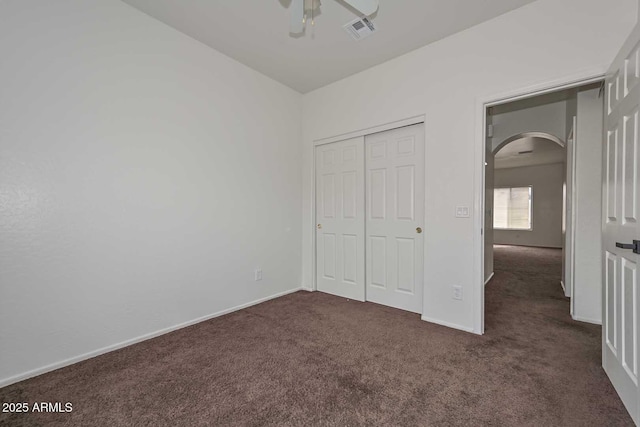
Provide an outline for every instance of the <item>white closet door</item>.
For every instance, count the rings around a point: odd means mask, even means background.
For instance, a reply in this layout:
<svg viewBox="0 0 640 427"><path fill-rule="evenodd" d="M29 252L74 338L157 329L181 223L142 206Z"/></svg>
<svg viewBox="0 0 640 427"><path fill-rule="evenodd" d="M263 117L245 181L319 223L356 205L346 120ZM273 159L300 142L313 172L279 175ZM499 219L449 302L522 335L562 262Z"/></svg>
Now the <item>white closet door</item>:
<svg viewBox="0 0 640 427"><path fill-rule="evenodd" d="M366 226L366 285L367 300L401 309L418 313L422 313L424 236L422 232L424 213L424 129L422 123L367 136L365 140L366 152L367 221Z"/></svg>
<svg viewBox="0 0 640 427"><path fill-rule="evenodd" d="M361 301L365 300L365 264L364 233L365 224L364 193L364 137L352 139L320 146L316 148L316 236L317 261L316 266L317 290L324 292Z"/></svg>

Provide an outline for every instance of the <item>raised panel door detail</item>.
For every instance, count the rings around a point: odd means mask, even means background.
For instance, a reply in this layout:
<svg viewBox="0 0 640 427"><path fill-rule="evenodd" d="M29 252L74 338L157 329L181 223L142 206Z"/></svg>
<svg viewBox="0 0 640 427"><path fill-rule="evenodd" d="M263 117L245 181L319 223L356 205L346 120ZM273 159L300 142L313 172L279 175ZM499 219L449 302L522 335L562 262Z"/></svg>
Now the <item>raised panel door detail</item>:
<svg viewBox="0 0 640 427"><path fill-rule="evenodd" d="M371 236L370 239L370 264L371 277L370 281L371 285L382 288L386 288L387 284L387 279L386 266L387 258L386 237L382 236Z"/></svg>
<svg viewBox="0 0 640 427"><path fill-rule="evenodd" d="M402 138L397 141L397 154L400 156L413 155L415 152L415 136L410 136L408 137Z"/></svg>
<svg viewBox="0 0 640 427"><path fill-rule="evenodd" d="M354 161L356 158L356 147L348 147L343 149L343 162L347 163L348 162Z"/></svg>
<svg viewBox="0 0 640 427"><path fill-rule="evenodd" d="M371 145L370 148L370 158L371 160L378 159L382 159L386 157L386 148L387 146L386 141L382 141Z"/></svg>
<svg viewBox="0 0 640 427"><path fill-rule="evenodd" d="M323 166L330 166L334 164L335 160L335 150L327 150L322 153L322 157L323 161L322 162Z"/></svg>
<svg viewBox="0 0 640 427"><path fill-rule="evenodd" d="M412 221L416 218L414 217L415 189L415 180L414 165L409 165L405 166L396 167L396 218L399 220L408 220Z"/></svg>
<svg viewBox="0 0 640 427"><path fill-rule="evenodd" d="M385 219L386 215L386 169L377 169L375 170L371 170L369 176L369 186L370 192L369 196L370 210L370 219Z"/></svg>
<svg viewBox="0 0 640 427"><path fill-rule="evenodd" d="M335 197L335 174L327 174L322 177L322 213L324 218L335 218L336 214Z"/></svg>
<svg viewBox="0 0 640 427"><path fill-rule="evenodd" d="M608 96L607 100L608 110L608 114L610 115L618 104L619 96L619 73L608 83Z"/></svg>
<svg viewBox="0 0 640 427"><path fill-rule="evenodd" d="M344 172L342 176L342 200L343 208L342 210L344 219L353 219L356 217L357 209L357 175L355 171L348 172Z"/></svg>
<svg viewBox="0 0 640 427"><path fill-rule="evenodd" d="M636 85L640 79L640 49L634 49L632 53L625 61L624 70L625 68L625 98L630 91Z"/></svg>
<svg viewBox="0 0 640 427"><path fill-rule="evenodd" d="M336 236L337 235L333 234L323 233L324 260L323 277L327 279L335 280L336 274Z"/></svg>
<svg viewBox="0 0 640 427"><path fill-rule="evenodd" d="M618 177L617 168L617 151L618 130L617 128L607 133L606 162L606 188L607 218L609 222L617 221L617 181Z"/></svg>
<svg viewBox="0 0 640 427"><path fill-rule="evenodd" d="M397 290L403 292L413 294L415 291L415 240L408 238L396 238L397 258Z"/></svg>
<svg viewBox="0 0 640 427"><path fill-rule="evenodd" d="M346 234L342 236L343 244L343 281L349 283L356 284L357 278L357 272L358 268L357 264L358 260L357 251L358 241L357 243L358 236L354 235Z"/></svg>
<svg viewBox="0 0 640 427"><path fill-rule="evenodd" d="M606 281L605 286L605 313L607 324L605 334L606 343L614 354L617 354L617 268L617 260L615 255L606 251L605 276Z"/></svg>
<svg viewBox="0 0 640 427"><path fill-rule="evenodd" d="M638 177L637 173L638 151L638 110L635 110L631 115L624 117L624 132L622 152L622 177L621 181L622 189L622 200L623 222L637 222L637 197L638 190L637 185Z"/></svg>
<svg viewBox="0 0 640 427"><path fill-rule="evenodd" d="M637 385L637 345L636 341L637 329L637 267L635 263L630 261L622 257L621 262L622 311L622 322L621 326L622 336L621 350L622 358L622 365L632 381Z"/></svg>

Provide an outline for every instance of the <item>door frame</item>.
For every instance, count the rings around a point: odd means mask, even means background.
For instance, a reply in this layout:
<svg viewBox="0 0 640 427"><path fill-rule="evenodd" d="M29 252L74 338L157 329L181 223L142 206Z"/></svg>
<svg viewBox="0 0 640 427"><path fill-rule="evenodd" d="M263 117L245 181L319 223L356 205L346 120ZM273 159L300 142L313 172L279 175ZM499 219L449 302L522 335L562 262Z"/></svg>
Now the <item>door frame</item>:
<svg viewBox="0 0 640 427"><path fill-rule="evenodd" d="M603 65L557 79L539 83L528 86L477 98L475 110L476 122L474 160L474 198L473 202L474 220L474 237L473 241L474 263L473 303L474 311L473 315L474 333L480 335L484 334L485 323L484 260L484 235L483 231L485 220L485 160L487 137L487 130L486 112L487 108L497 105L533 97L562 90L569 89L602 81L605 77L608 67Z"/></svg>
<svg viewBox="0 0 640 427"><path fill-rule="evenodd" d="M317 139L313 141L313 166L312 170L313 174L312 183L311 201L312 205L312 223L310 224L312 232L311 238L312 250L312 287L311 291L317 291L317 255L316 226L317 222L316 213L316 164L317 160L316 155L316 147L345 140L360 137L372 134L418 124L422 124L426 126L426 114L421 114L379 125L353 131L328 137ZM426 268L423 277L423 288L426 281ZM426 225L426 208L425 215L422 222ZM426 239L424 239L423 245L426 250ZM425 166L426 162L427 149L425 149ZM365 285L365 302L366 300L366 283ZM365 236L366 234L366 219L365 221ZM422 301L423 310L424 312L424 301ZM425 186L426 184L426 173L425 175ZM423 265L426 263L423 258ZM365 205L366 203L366 193L365 195ZM425 146L426 148L426 137L425 139ZM424 288L423 290L423 299L424 297Z"/></svg>
<svg viewBox="0 0 640 427"><path fill-rule="evenodd" d="M565 235L569 232L570 251L569 256L570 264L565 266L565 272L568 268L570 272L570 278L569 283L563 283L565 295L571 298L570 303L570 313L574 320L575 304L575 253L576 207L577 203L576 190L577 186L576 175L577 168L575 167L577 150L576 151L577 131L577 112L572 118L572 127L566 141L567 148L571 150L571 160L569 163L569 150L566 155L567 161L567 167L570 168L571 178L571 194L565 194L565 199L570 201L571 210L570 214L570 218L565 219L565 224L569 224L570 228L568 231L565 227ZM566 258L562 261L566 263ZM565 237L565 245L567 239Z"/></svg>

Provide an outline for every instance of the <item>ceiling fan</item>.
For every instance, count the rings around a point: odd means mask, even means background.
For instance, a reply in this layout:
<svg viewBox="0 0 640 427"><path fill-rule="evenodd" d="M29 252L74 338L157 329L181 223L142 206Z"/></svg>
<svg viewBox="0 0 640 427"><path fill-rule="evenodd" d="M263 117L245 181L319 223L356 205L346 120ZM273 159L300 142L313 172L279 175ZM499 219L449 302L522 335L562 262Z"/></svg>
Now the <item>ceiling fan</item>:
<svg viewBox="0 0 640 427"><path fill-rule="evenodd" d="M294 35L304 34L307 22L309 19L314 26L314 17L318 15L321 4L320 0L291 0L290 9L290 33ZM372 15L378 10L379 4L379 0L335 0L349 6L363 15L368 16Z"/></svg>

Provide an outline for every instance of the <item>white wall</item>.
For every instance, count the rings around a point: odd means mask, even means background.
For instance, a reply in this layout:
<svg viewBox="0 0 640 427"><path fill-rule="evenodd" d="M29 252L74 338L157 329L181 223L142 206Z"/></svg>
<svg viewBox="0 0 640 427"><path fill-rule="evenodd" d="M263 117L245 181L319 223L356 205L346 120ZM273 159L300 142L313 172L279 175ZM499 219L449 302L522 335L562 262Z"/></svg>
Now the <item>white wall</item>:
<svg viewBox="0 0 640 427"><path fill-rule="evenodd" d="M313 141L422 114L426 114L426 190L424 318L467 330L481 331L480 278L474 274L477 258L473 247L481 236L474 233L477 218L457 219L454 215L456 205L474 206L478 187L474 177L478 122L478 103L483 99L521 88L556 81L586 70L604 72L635 23L637 2L632 0L540 0L524 7L303 96L303 123L304 151L303 176L303 286L313 287L313 217L312 213ZM463 286L463 301L452 299L453 285ZM477 205L473 214L481 214Z"/></svg>
<svg viewBox="0 0 640 427"><path fill-rule="evenodd" d="M566 124L565 119L567 104L565 100L551 103L493 115L492 119L494 130L494 135L491 139L492 148L495 152L496 147L510 137L526 132L543 132L548 133L557 137L564 141L566 136Z"/></svg>
<svg viewBox="0 0 640 427"><path fill-rule="evenodd" d="M563 244L562 237L562 213L563 197L564 163L555 164L501 169L496 169L494 173L494 184L496 188L503 187L533 186L533 227L531 231L494 229L494 244L500 244L562 248Z"/></svg>
<svg viewBox="0 0 640 427"><path fill-rule="evenodd" d="M43 368L189 321L300 287L301 201L301 95L228 58L120 2L105 0L6 0L0 2L0 242L0 386ZM264 281L254 282L254 267L264 269Z"/></svg>
<svg viewBox="0 0 640 427"><path fill-rule="evenodd" d="M574 225L575 229L573 295L572 294L573 318L600 324L602 320L602 280L601 215L602 163L603 99L599 96L599 88L577 92L577 115L575 175L575 200Z"/></svg>

